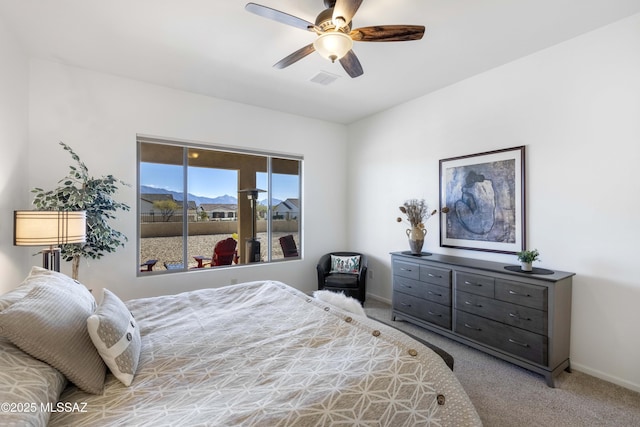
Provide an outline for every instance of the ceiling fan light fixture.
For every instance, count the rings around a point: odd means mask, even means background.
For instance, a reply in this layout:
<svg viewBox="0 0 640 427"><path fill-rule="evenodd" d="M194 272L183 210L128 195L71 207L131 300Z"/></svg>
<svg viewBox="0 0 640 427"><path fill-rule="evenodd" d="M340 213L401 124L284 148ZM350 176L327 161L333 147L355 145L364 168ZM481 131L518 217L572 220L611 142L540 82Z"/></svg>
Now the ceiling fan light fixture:
<svg viewBox="0 0 640 427"><path fill-rule="evenodd" d="M348 34L338 31L333 31L320 34L313 44L315 49L321 56L334 62L345 56L351 49L353 45L353 41Z"/></svg>
<svg viewBox="0 0 640 427"><path fill-rule="evenodd" d="M347 24L346 20L341 16L340 16L332 20L334 25L337 29L345 27Z"/></svg>

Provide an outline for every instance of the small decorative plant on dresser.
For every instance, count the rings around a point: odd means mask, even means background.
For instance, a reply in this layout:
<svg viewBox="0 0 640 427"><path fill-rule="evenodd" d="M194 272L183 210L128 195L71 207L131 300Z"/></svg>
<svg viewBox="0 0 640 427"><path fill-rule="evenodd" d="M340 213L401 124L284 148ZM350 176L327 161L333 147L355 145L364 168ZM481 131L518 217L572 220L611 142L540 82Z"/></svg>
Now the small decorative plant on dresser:
<svg viewBox="0 0 640 427"><path fill-rule="evenodd" d="M539 252L536 248L532 250L525 250L521 251L516 254L518 259L521 263L521 269L524 271L532 271L533 267L532 268L532 263L537 260L539 260Z"/></svg>

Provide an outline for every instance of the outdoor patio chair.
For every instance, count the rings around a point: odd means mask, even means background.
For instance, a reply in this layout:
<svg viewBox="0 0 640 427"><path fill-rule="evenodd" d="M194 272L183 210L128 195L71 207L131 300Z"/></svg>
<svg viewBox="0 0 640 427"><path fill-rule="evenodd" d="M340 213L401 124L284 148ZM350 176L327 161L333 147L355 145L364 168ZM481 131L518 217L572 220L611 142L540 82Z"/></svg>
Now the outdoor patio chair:
<svg viewBox="0 0 640 427"><path fill-rule="evenodd" d="M143 272L152 271L157 261L156 259L150 259L152 260L148 260L140 265L140 271Z"/></svg>
<svg viewBox="0 0 640 427"><path fill-rule="evenodd" d="M293 235L286 235L279 238L279 240L282 250L284 257L299 257L298 249L297 248Z"/></svg>
<svg viewBox="0 0 640 427"><path fill-rule="evenodd" d="M236 248L237 246L237 241L230 237L216 243L212 258L207 258L200 256L195 256L194 258L198 265L194 268L203 268L208 265L214 266L229 265L234 263L238 264L238 256ZM209 261L211 262L204 262Z"/></svg>
<svg viewBox="0 0 640 427"><path fill-rule="evenodd" d="M236 248L237 246L237 241L230 237L226 239L221 241L216 244L214 248L213 259L213 266L230 265L238 262L238 256Z"/></svg>

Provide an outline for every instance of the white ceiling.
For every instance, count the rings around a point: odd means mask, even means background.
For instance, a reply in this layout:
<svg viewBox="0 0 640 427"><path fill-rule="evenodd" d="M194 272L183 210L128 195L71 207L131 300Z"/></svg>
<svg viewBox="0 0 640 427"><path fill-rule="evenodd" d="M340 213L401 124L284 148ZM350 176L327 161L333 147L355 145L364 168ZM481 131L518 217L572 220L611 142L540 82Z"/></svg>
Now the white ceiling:
<svg viewBox="0 0 640 427"><path fill-rule="evenodd" d="M153 83L164 86L340 123L348 123L540 50L640 11L640 0L364 0L353 21L353 28L384 24L426 25L425 37L419 41L388 43L355 43L353 48L364 68L364 75L355 79L348 77L340 65L327 62L314 53L282 71L272 68L274 63L313 40L314 34L251 14L243 10L247 0L0 0L0 18L17 36L31 56ZM322 0L255 0L260 4L280 10L312 22L324 6ZM309 81L321 70L340 76L328 87Z"/></svg>

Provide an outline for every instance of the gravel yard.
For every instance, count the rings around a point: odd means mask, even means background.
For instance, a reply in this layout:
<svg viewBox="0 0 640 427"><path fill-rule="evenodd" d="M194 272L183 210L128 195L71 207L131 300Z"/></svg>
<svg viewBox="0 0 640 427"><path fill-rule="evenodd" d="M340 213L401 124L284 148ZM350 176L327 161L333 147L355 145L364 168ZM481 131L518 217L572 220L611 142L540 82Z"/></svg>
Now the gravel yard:
<svg viewBox="0 0 640 427"><path fill-rule="evenodd" d="M152 259L158 260L153 270L165 270L164 263L177 263L181 262L182 254L182 237L153 237L141 239L141 262ZM216 234L214 235L201 235L188 237L188 263L189 267L194 267L197 265L193 257L198 256L211 257L213 253L213 249L216 243L231 236L227 234ZM279 259L283 258L282 250L278 239L282 236L293 233L287 232L272 232L272 259ZM258 233L257 236L261 243L261 247L262 259L266 259L267 252L266 237L266 233ZM294 234L297 246L300 247L296 234ZM239 243L238 249L245 249Z"/></svg>

